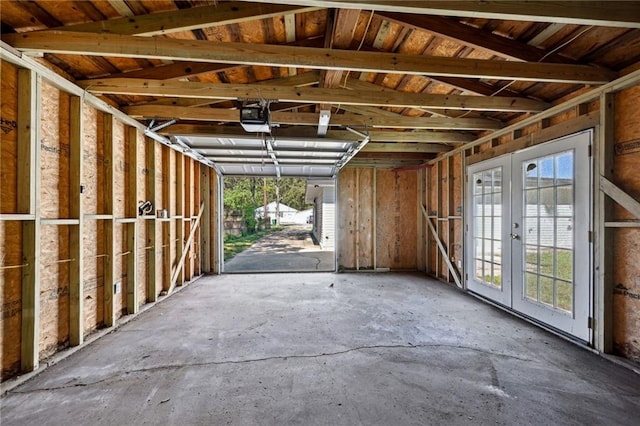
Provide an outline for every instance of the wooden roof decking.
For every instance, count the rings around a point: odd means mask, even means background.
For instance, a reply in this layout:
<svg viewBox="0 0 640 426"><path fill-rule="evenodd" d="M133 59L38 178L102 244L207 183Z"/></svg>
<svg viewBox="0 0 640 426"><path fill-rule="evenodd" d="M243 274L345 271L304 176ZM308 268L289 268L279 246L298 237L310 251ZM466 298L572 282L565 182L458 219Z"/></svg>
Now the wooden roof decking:
<svg viewBox="0 0 640 426"><path fill-rule="evenodd" d="M1 15L3 40L21 51L39 53L77 83L140 120L176 119L176 124L162 130L169 135L179 129L181 135L215 133L242 134L237 109L243 100L269 99L279 134L313 136L320 110L330 111L330 131L344 131L346 126L371 135L371 141L398 143L395 156L421 163L426 153L415 153L410 142L446 146L462 143L535 112L543 110L572 92L611 81L628 67L640 62L640 2L545 2L543 8L536 2L499 1L486 4L468 1L429 2L429 10L424 9L425 2L359 1L283 1L265 2L108 0L104 1L2 1ZM375 153L358 155L365 161ZM388 160L389 151L378 155Z"/></svg>

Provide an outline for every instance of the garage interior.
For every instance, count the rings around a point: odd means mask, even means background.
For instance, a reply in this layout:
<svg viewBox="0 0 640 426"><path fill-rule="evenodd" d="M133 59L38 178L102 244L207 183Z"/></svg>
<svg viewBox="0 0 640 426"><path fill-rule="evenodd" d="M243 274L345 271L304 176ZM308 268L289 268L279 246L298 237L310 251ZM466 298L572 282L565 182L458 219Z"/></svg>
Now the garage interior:
<svg viewBox="0 0 640 426"><path fill-rule="evenodd" d="M20 404L45 404L61 418L70 415L63 403L88 391L98 410L119 405L106 385L134 375L143 387L145 378L170 371L179 392L160 397L170 378L155 383L139 403L153 402L137 421L264 423L379 423L444 422L539 423L548 416L570 424L579 418L630 424L640 410L640 352L640 119L640 2L477 2L317 1L1 1L0 284L3 421L19 423L47 414ZM230 175L336 179L335 246L339 274L221 275L221 179ZM74 407L77 421L113 424L116 414ZM265 388L243 400L250 385L241 365L267 375ZM380 391L394 374L398 398L384 402ZM211 369L197 394L188 392L204 365ZM345 398L321 399L335 391L338 382ZM143 333L144 338L126 340L126 330ZM216 321L194 324L213 310ZM347 306L364 316L349 318ZM265 405L279 409L264 417ZM487 389L469 385L488 380Z"/></svg>

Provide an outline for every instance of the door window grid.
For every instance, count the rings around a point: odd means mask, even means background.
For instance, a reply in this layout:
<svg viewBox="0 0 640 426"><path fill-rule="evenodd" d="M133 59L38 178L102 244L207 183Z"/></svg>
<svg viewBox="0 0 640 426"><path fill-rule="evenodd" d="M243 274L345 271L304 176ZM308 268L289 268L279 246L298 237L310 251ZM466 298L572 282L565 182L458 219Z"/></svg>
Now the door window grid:
<svg viewBox="0 0 640 426"><path fill-rule="evenodd" d="M574 219L573 204L574 183L573 150L523 162L524 190L523 244L525 248L524 265L524 294L527 299L566 313L573 313L573 223Z"/></svg>
<svg viewBox="0 0 640 426"><path fill-rule="evenodd" d="M502 287L502 207L502 166L477 173L473 175L474 188L473 193L474 205L473 216L474 264L475 278L484 284L497 288Z"/></svg>

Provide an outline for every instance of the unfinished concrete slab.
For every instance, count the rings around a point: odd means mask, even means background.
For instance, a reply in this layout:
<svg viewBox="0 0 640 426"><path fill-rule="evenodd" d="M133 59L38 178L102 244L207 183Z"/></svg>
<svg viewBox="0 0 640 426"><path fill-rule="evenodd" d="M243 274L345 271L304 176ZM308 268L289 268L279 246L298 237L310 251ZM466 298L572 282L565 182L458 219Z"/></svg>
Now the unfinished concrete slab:
<svg viewBox="0 0 640 426"><path fill-rule="evenodd" d="M324 424L328 425L479 424L592 424L636 425L640 414L640 378L626 369L452 288L417 274L320 274L229 275L203 278L108 335L52 367L2 398L1 425L43 424L237 424Z"/></svg>
<svg viewBox="0 0 640 426"><path fill-rule="evenodd" d="M331 272L335 270L335 255L334 251L323 250L319 245L314 243L309 227L297 227L293 226L277 231L262 238L249 248L224 263L224 273L251 272Z"/></svg>

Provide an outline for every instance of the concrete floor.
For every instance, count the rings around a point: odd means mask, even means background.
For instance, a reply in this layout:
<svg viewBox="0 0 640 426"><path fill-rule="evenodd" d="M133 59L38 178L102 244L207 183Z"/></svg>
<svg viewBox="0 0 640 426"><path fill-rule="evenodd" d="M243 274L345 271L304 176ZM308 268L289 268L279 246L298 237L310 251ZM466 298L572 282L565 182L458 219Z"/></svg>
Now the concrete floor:
<svg viewBox="0 0 640 426"><path fill-rule="evenodd" d="M638 425L640 417L640 376L447 286L415 274L318 274L229 275L203 278L108 335L52 367L1 399L1 425L38 425L61 424L88 425L161 424L190 425L278 425L282 424L335 425L471 424L476 425Z"/></svg>
<svg viewBox="0 0 640 426"><path fill-rule="evenodd" d="M335 272L335 256L334 251L322 250L319 245L313 243L310 226L305 227L291 226L266 236L262 238L249 248L224 263L224 273L251 272Z"/></svg>

